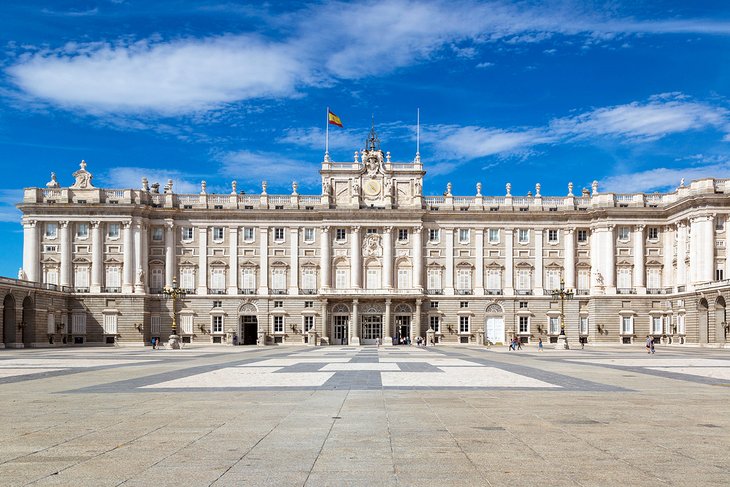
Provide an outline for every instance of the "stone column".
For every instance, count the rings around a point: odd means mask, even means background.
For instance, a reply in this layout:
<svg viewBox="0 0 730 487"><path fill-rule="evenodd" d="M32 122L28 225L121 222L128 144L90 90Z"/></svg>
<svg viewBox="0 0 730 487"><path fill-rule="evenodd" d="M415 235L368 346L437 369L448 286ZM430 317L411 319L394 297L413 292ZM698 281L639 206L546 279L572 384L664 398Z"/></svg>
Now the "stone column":
<svg viewBox="0 0 730 487"><path fill-rule="evenodd" d="M330 226L324 226L321 228L320 247L320 267L321 273L320 277L321 287L328 290L331 286L331 255L330 232Z"/></svg>
<svg viewBox="0 0 730 487"><path fill-rule="evenodd" d="M27 280L37 282L41 281L39 272L40 264L40 253L39 230L39 226L35 220L25 220L23 223L24 232L23 249L23 271L25 272Z"/></svg>
<svg viewBox="0 0 730 487"><path fill-rule="evenodd" d="M383 241L383 267L384 289L393 289L393 249L392 234L393 228L389 226L384 228Z"/></svg>
<svg viewBox="0 0 730 487"><path fill-rule="evenodd" d="M102 279L103 273L103 243L101 233L101 225L100 221L96 220L90 222L91 226L91 235L92 257L90 291L92 293L97 293L101 292Z"/></svg>
<svg viewBox="0 0 730 487"><path fill-rule="evenodd" d="M476 259L475 266L475 295L479 296L484 295L484 273L485 269L484 262L484 228L474 228L475 240Z"/></svg>
<svg viewBox="0 0 730 487"><path fill-rule="evenodd" d="M413 287L419 290L423 290L423 273L424 275L423 266L423 226L418 225L413 228Z"/></svg>
<svg viewBox="0 0 730 487"><path fill-rule="evenodd" d="M676 286L686 286L688 283L688 279L686 265L686 260L687 256L686 252L687 248L687 224L683 221L677 222L677 265Z"/></svg>
<svg viewBox="0 0 730 487"><path fill-rule="evenodd" d="M175 236L174 231L175 226L173 220L169 219L165 221L165 286L172 287L172 281L176 274Z"/></svg>
<svg viewBox="0 0 730 487"><path fill-rule="evenodd" d="M702 259L701 263L702 269L700 276L700 281L705 282L713 281L715 278L715 264L714 219L715 215L706 215L702 222L702 247L700 251Z"/></svg>
<svg viewBox="0 0 730 487"><path fill-rule="evenodd" d="M504 294L508 296L514 295L514 229L510 228L504 228L505 240L505 270L504 283L505 285Z"/></svg>
<svg viewBox="0 0 730 487"><path fill-rule="evenodd" d="M198 228L199 236L199 249L198 278L197 295L208 295L208 290L207 286L208 278L207 249L208 227L203 226Z"/></svg>
<svg viewBox="0 0 730 487"><path fill-rule="evenodd" d="M60 233L60 257L61 261L60 266L60 279L59 284L62 286L71 286L72 281L71 276L72 253L70 233L69 225L70 226L69 221L59 221Z"/></svg>
<svg viewBox="0 0 730 487"><path fill-rule="evenodd" d="M260 247L259 250L260 257L259 264L260 275L259 276L259 287L258 294L263 295L268 294L268 280L269 274L268 270L269 236L269 227L263 226L259 228Z"/></svg>
<svg viewBox="0 0 730 487"><path fill-rule="evenodd" d="M662 287L667 288L673 287L674 276L673 275L673 243L676 238L676 232L673 232L672 225L666 225L663 230L662 236L663 250Z"/></svg>
<svg viewBox="0 0 730 487"><path fill-rule="evenodd" d="M634 265L633 274L633 286L638 294L646 294L645 279L644 234L645 224L634 226L633 239Z"/></svg>
<svg viewBox="0 0 730 487"><path fill-rule="evenodd" d="M535 276L534 291L536 295L542 295L543 293L544 266L543 253L543 249L544 229L537 227L534 231L535 240L534 244L535 246L534 250L535 260Z"/></svg>
<svg viewBox="0 0 730 487"><path fill-rule="evenodd" d="M351 270L350 274L351 278L351 287L355 289L361 288L362 284L362 266L361 243L361 227L356 225L351 228Z"/></svg>
<svg viewBox="0 0 730 487"><path fill-rule="evenodd" d="M349 335L350 337L348 341L349 345L360 345L361 341L360 340L359 317L359 303L357 299L353 299L352 304L352 317L349 329Z"/></svg>
<svg viewBox="0 0 730 487"><path fill-rule="evenodd" d="M607 290L610 294L615 294L615 278L616 274L615 263L615 242L614 231L615 225L612 224L607 226L604 232L603 244L600 257L605 255L604 272L604 277Z"/></svg>
<svg viewBox="0 0 730 487"><path fill-rule="evenodd" d="M575 290L576 284L576 274L575 251L575 232L573 228L570 228L563 231L564 245L564 272L565 286L566 288Z"/></svg>
<svg viewBox="0 0 730 487"><path fill-rule="evenodd" d="M421 323L422 303L422 299L416 299L416 309L413 321L411 328L411 342L414 343L416 342L416 337L421 336Z"/></svg>
<svg viewBox="0 0 730 487"><path fill-rule="evenodd" d="M393 337L391 321L391 299L387 298L385 301L385 311L383 319L383 334L384 338L383 343L386 345L393 345Z"/></svg>
<svg viewBox="0 0 730 487"><path fill-rule="evenodd" d="M132 293L134 288L133 288L135 268L134 255L133 251L134 239L132 221L128 221L122 222L124 235L123 242L123 257L124 261L123 265L122 286L122 293Z"/></svg>
<svg viewBox="0 0 730 487"><path fill-rule="evenodd" d="M299 278L300 274L299 263L299 227L289 228L290 234L290 256L289 295L297 295L299 292Z"/></svg>
<svg viewBox="0 0 730 487"><path fill-rule="evenodd" d="M144 278L146 275L147 270L143 264L143 232L145 228L140 220L135 220L133 223L133 235L135 260L134 277L134 293L144 293L145 289L144 282Z"/></svg>
<svg viewBox="0 0 730 487"><path fill-rule="evenodd" d="M239 274L238 253L238 245L239 227L234 225L229 227L229 253L228 286L227 295L238 295L238 278Z"/></svg>
<svg viewBox="0 0 730 487"><path fill-rule="evenodd" d="M444 293L447 295L454 295L454 228L444 228L443 231L445 243L445 271L443 287L444 285Z"/></svg>
<svg viewBox="0 0 730 487"><path fill-rule="evenodd" d="M328 303L327 299L322 299L321 304L321 337L327 340L328 334L328 318L327 305Z"/></svg>

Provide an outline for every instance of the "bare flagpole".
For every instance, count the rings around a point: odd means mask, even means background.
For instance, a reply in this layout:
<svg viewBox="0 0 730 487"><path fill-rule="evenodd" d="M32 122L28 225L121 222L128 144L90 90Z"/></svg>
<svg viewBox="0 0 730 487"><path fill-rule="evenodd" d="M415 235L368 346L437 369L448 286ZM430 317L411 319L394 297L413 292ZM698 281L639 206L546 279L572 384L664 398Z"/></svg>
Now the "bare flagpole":
<svg viewBox="0 0 730 487"><path fill-rule="evenodd" d="M415 160L414 162L419 163L420 163L420 108L421 107L417 108L417 150Z"/></svg>
<svg viewBox="0 0 730 487"><path fill-rule="evenodd" d="M329 123L329 107L327 107L326 112L326 131L325 152L325 160L326 162L329 158L328 151L328 143Z"/></svg>

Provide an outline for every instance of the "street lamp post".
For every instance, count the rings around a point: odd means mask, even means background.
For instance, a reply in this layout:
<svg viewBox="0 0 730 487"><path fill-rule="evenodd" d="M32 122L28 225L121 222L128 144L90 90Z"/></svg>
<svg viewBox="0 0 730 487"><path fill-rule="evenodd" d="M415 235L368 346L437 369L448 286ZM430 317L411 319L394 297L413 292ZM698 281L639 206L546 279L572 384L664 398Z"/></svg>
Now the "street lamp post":
<svg viewBox="0 0 730 487"><path fill-rule="evenodd" d="M186 293L184 289L178 287L176 279L173 276L172 286L165 286L162 291L163 294L172 299L172 317L171 334L169 338L169 344L170 348L175 349L181 348L180 342L180 338L177 333L176 324L176 301L186 295Z"/></svg>
<svg viewBox="0 0 730 487"><path fill-rule="evenodd" d="M569 349L567 338L565 332L564 309L564 300L572 300L574 296L574 291L570 289L565 289L564 279L561 278L559 289L555 289L551 291L552 299L555 301L560 300L560 334L558 338L558 343L562 342L565 349Z"/></svg>

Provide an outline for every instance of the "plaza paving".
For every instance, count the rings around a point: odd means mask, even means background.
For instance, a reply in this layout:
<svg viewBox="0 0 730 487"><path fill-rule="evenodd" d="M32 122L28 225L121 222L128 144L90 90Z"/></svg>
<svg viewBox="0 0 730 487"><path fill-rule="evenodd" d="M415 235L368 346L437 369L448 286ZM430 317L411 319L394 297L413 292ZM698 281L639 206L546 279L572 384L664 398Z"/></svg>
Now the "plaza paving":
<svg viewBox="0 0 730 487"><path fill-rule="evenodd" d="M507 348L455 347L216 347L188 348L180 351L121 348L0 350L0 485L121 486L213 486L427 485L431 486L534 485L598 486L613 485L730 485L730 351L692 348L659 348L656 355L647 355L641 347L507 352Z"/></svg>

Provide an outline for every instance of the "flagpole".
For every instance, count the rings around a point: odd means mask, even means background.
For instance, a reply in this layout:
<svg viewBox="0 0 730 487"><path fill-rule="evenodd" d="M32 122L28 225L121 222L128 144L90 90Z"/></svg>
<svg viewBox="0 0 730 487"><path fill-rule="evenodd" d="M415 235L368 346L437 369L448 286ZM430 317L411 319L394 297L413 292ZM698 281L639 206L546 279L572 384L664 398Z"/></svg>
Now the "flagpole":
<svg viewBox="0 0 730 487"><path fill-rule="evenodd" d="M421 107L417 108L417 154L420 154L420 108Z"/></svg>
<svg viewBox="0 0 730 487"><path fill-rule="evenodd" d="M326 118L326 135L325 156L325 160L329 159L328 158L328 142L329 122L329 107L327 107Z"/></svg>

